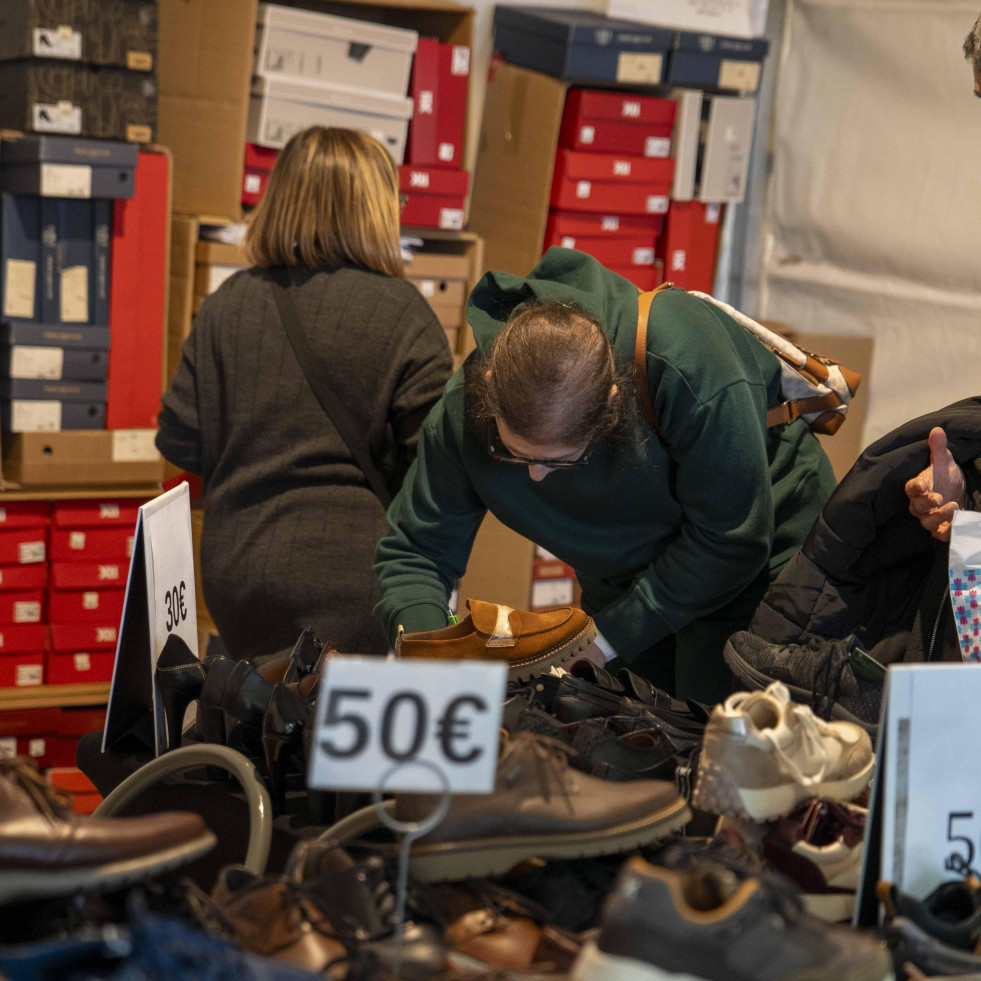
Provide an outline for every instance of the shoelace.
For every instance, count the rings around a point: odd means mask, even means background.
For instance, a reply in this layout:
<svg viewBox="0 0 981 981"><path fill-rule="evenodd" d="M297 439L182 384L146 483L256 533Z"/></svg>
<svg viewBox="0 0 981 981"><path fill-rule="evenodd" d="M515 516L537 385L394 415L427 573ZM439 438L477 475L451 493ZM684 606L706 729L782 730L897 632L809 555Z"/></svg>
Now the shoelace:
<svg viewBox="0 0 981 981"><path fill-rule="evenodd" d="M812 685L812 701L811 706L814 714L828 721L840 695L842 682L845 669L851 667L845 640L829 645L815 670ZM833 668L835 656L841 654L841 659L837 667Z"/></svg>
<svg viewBox="0 0 981 981"><path fill-rule="evenodd" d="M770 742L776 755L790 775L801 785L805 787L815 785L823 780L830 763L830 756L823 738L826 723L816 717L809 707L789 703L784 705L784 711L797 720L798 729L803 741L802 750L798 753L788 753L780 744L774 728L767 728L760 730L760 734ZM799 756L815 755L821 759L820 765L815 773L805 773L799 762Z"/></svg>
<svg viewBox="0 0 981 981"><path fill-rule="evenodd" d="M53 820L67 820L72 813L73 798L70 792L53 786L45 782L38 772L35 763L22 757L18 757L0 761L0 776L19 786L30 798L41 813Z"/></svg>
<svg viewBox="0 0 981 981"><path fill-rule="evenodd" d="M569 765L569 758L576 753L571 747L548 737L525 732L518 732L511 735L504 744L498 768L507 780L520 776L522 759L532 756L540 789L546 802L551 802L553 785L557 784L558 791L565 801L570 813L574 814L574 810L566 778Z"/></svg>

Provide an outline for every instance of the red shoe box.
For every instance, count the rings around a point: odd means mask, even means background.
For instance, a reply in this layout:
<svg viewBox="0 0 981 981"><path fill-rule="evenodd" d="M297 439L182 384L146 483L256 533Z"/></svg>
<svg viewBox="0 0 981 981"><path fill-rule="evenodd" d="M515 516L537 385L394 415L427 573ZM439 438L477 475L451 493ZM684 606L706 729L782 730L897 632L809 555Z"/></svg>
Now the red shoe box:
<svg viewBox="0 0 981 981"><path fill-rule="evenodd" d="M399 167L399 189L407 198L401 217L401 224L459 230L463 228L465 201L470 175L467 171L432 168L409 167L404 165Z"/></svg>
<svg viewBox="0 0 981 981"><path fill-rule="evenodd" d="M659 187L670 186L673 179L675 163L671 158L654 159L598 153L585 153L559 149L556 154L553 182L565 180L579 180L605 182L610 181Z"/></svg>
<svg viewBox="0 0 981 981"><path fill-rule="evenodd" d="M59 653L67 653L101 651L115 652L118 638L118 622L110 623L103 622L99 624L77 623L53 623L49 625L50 637L50 650Z"/></svg>
<svg viewBox="0 0 981 981"><path fill-rule="evenodd" d="M121 620L125 596L125 588L98 590L60 590L53 588L48 592L48 604L47 615L49 622L62 623L99 622L104 623ZM0 594L0 610L2 610L3 594Z"/></svg>
<svg viewBox="0 0 981 981"><path fill-rule="evenodd" d="M72 766L48 768L46 775L48 782L53 786L69 791L73 798L73 809L76 813L85 814L90 814L96 809L103 799L89 779L76 767Z"/></svg>
<svg viewBox="0 0 981 981"><path fill-rule="evenodd" d="M655 288L664 280L662 264L658 261L651 267L608 267L611 271L633 283L639 290L646 292Z"/></svg>
<svg viewBox="0 0 981 981"><path fill-rule="evenodd" d="M105 708L93 708L81 707L79 708L65 708L60 710L60 717L56 730L60 735L79 737L93 731L103 730L107 712Z"/></svg>
<svg viewBox="0 0 981 981"><path fill-rule="evenodd" d="M6 531L0 531L0 566L44 563L46 558L45 538L46 534L44 528L19 528Z"/></svg>
<svg viewBox="0 0 981 981"><path fill-rule="evenodd" d="M32 590L28 591L14 591L0 592L0 630L4 625L40 623L44 596L44 590Z"/></svg>
<svg viewBox="0 0 981 981"><path fill-rule="evenodd" d="M251 143L246 143L243 178L242 199L243 204L253 206L258 204L265 192L271 172L279 155L280 150Z"/></svg>
<svg viewBox="0 0 981 981"><path fill-rule="evenodd" d="M671 134L677 107L673 100L572 88L566 100L560 131L559 145L567 149L633 155L641 157L669 157Z"/></svg>
<svg viewBox="0 0 981 981"><path fill-rule="evenodd" d="M78 560L87 562L109 560L128 561L132 551L134 532L130 526L125 528L67 529L52 528L50 554L53 562L70 561Z"/></svg>
<svg viewBox="0 0 981 981"><path fill-rule="evenodd" d="M47 584L49 567L47 562L38 564L26 565L0 566L0 591L15 590L23 591L28 590L43 589Z"/></svg>
<svg viewBox="0 0 981 981"><path fill-rule="evenodd" d="M545 247L556 246L577 250L591 255L604 265L611 266L652 266L655 260L654 242L643 238L611 240L606 238L571 237L565 236L555 240L546 239Z"/></svg>
<svg viewBox="0 0 981 981"><path fill-rule="evenodd" d="M8 736L0 737L0 759L11 759L18 756L28 758L34 761L40 769L44 769L48 764L48 754L57 747L58 737L52 733L43 732L41 733L31 733L20 736Z"/></svg>
<svg viewBox="0 0 981 981"><path fill-rule="evenodd" d="M122 527L135 528L140 505L146 502L130 499L121 500L100 500L60 501L56 502L52 513L52 524L58 528L101 527Z"/></svg>
<svg viewBox="0 0 981 981"><path fill-rule="evenodd" d="M623 235L630 237L645 237L653 245L661 231L663 220L662 216L617 215L607 215L551 210L549 214L546 230L546 240L562 236L611 237Z"/></svg>
<svg viewBox="0 0 981 981"><path fill-rule="evenodd" d="M6 737L36 734L55 734L61 732L62 718L62 709L55 707L45 707L43 708L8 710L0 711L0 737Z"/></svg>
<svg viewBox="0 0 981 981"><path fill-rule="evenodd" d="M644 184L610 181L581 180L569 177L564 177L552 183L550 205L555 208L607 213L634 214L662 214L668 211L670 184Z"/></svg>
<svg viewBox="0 0 981 981"><path fill-rule="evenodd" d="M49 523L51 510L50 502L36 501L25 501L6 504L0 507L0 529L45 527Z"/></svg>
<svg viewBox="0 0 981 981"><path fill-rule="evenodd" d="M115 200L111 254L110 323L112 340L108 369L107 429L155 428L160 406L167 269L170 220L170 162L168 154L139 151L133 198Z"/></svg>
<svg viewBox="0 0 981 981"><path fill-rule="evenodd" d="M680 288L712 293L722 206L695 201L673 201L665 221L664 231L657 247L657 253L664 265L664 278Z"/></svg>
<svg viewBox="0 0 981 981"><path fill-rule="evenodd" d="M129 560L117 559L104 562L52 562L51 567L51 581L53 589L60 590L85 589L107 589L116 586L125 587L128 578Z"/></svg>
<svg viewBox="0 0 981 981"><path fill-rule="evenodd" d="M461 166L468 92L470 57L470 47L441 43L434 39L421 37L418 41L413 63L409 92L413 100L413 113L409 127L404 161L413 165L457 168Z"/></svg>
<svg viewBox="0 0 981 981"><path fill-rule="evenodd" d="M46 671L47 684L109 683L112 679L115 649L108 651L76 652L67 652L49 651L47 656Z"/></svg>
<svg viewBox="0 0 981 981"><path fill-rule="evenodd" d="M27 687L42 685L44 681L44 653L35 646L29 651L19 651L9 652L4 648L0 648L0 688ZM6 643L12 630L40 630L42 634L46 631L44 625L30 626L7 627L0 629L0 638ZM14 646L22 646L21 641L14 641Z"/></svg>

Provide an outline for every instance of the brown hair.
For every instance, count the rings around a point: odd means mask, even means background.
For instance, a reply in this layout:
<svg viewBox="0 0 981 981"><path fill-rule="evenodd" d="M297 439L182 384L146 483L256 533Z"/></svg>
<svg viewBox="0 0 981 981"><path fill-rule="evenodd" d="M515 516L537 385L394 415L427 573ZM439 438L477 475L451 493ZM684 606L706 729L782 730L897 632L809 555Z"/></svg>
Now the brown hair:
<svg viewBox="0 0 981 981"><path fill-rule="evenodd" d="M496 339L489 357L474 376L478 389L478 415L498 417L516 434L532 442L557 445L574 445L605 436L623 438L630 432L633 422L631 377L617 367L609 341L599 321L575 305L550 301L529 303L517 309ZM608 393L615 384L618 392L611 398Z"/></svg>
<svg viewBox="0 0 981 981"><path fill-rule="evenodd" d="M273 169L265 195L251 217L244 244L251 262L262 267L302 265L313 268L351 263L393 277L405 276L399 241L398 171L390 154L381 143L359 131L315 126L294 135L284 148Z"/></svg>

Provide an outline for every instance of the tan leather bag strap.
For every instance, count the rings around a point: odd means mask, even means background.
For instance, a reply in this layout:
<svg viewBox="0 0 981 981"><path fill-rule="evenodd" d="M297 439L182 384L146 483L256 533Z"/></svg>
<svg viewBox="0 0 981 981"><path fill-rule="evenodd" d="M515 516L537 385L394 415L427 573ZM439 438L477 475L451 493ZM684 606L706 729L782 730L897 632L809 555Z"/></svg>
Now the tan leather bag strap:
<svg viewBox="0 0 981 981"><path fill-rule="evenodd" d="M673 283L665 282L652 291L641 292L638 297L638 321L635 341L634 358L634 382L638 401L645 418L655 434L660 434L649 390L646 354L648 324L652 302L657 293L672 287Z"/></svg>

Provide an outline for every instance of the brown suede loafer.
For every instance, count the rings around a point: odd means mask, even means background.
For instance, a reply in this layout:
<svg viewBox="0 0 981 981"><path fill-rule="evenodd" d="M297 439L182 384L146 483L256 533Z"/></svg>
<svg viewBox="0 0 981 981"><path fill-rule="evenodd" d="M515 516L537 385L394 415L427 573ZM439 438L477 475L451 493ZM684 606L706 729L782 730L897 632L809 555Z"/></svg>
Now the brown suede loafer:
<svg viewBox="0 0 981 981"><path fill-rule="evenodd" d="M526 680L574 660L596 637L594 621L579 608L567 607L541 612L529 612L470 598L467 603L470 614L458 624L438 630L398 635L395 647L396 656L438 659L504 660L507 664L509 680Z"/></svg>

